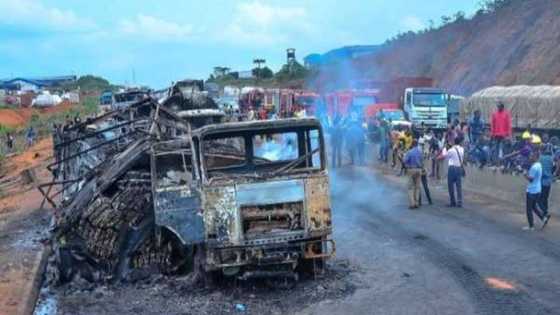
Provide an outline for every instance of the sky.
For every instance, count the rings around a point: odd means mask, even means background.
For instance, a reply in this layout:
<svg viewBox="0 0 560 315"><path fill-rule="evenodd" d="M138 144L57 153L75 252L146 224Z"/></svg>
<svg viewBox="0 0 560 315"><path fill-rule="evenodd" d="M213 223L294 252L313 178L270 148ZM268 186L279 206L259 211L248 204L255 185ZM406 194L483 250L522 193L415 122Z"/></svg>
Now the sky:
<svg viewBox="0 0 560 315"><path fill-rule="evenodd" d="M425 28L431 20L439 22L442 15L450 15L460 10L472 15L477 9L478 0L236 0L158 0L0 0L0 78L41 76L74 74L78 75L93 74L102 76L114 83L123 84L147 85L154 88L162 88L177 80L187 78L207 78L214 66L226 66L236 70L250 70L253 58L263 58L275 72L285 62L286 48L295 48L299 60L311 53L323 53L342 46L380 44L397 33Z"/></svg>

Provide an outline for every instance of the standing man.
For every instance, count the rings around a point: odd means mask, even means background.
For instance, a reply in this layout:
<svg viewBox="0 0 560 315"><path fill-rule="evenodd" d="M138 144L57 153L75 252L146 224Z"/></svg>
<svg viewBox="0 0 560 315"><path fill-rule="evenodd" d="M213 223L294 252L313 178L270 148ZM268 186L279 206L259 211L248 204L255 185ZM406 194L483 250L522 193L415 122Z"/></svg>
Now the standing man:
<svg viewBox="0 0 560 315"><path fill-rule="evenodd" d="M473 116L469 122L469 139L473 145L477 145L484 132L484 119L483 119L479 109L478 109L474 111L474 115Z"/></svg>
<svg viewBox="0 0 560 315"><path fill-rule="evenodd" d="M537 205L539 201L540 195L542 191L542 173L543 171L541 163L539 161L539 155L538 151L537 151L530 155L530 160L532 165L525 177L529 183L528 183L526 191L526 211L528 222L528 226L523 228L523 230L531 231L534 230L534 219L533 212L543 221L543 228L550 218L547 215L546 218L542 212L538 209Z"/></svg>
<svg viewBox="0 0 560 315"><path fill-rule="evenodd" d="M497 106L497 111L493 113L491 121L491 135L494 141L494 153L493 160L496 161L503 158L503 141L511 137L512 133L511 116L509 111L505 110L505 105L500 101Z"/></svg>
<svg viewBox="0 0 560 315"><path fill-rule="evenodd" d="M335 168L340 167L342 163L342 153L343 137L343 131L342 120L341 116L337 113L333 120L331 131L331 136L332 158L332 167Z"/></svg>
<svg viewBox="0 0 560 315"><path fill-rule="evenodd" d="M31 125L27 131L26 136L26 144L27 148L31 147L33 145L35 138L35 131L33 127Z"/></svg>
<svg viewBox="0 0 560 315"><path fill-rule="evenodd" d="M11 132L7 132L6 135L6 144L8 152L11 153L13 151L14 145L14 138Z"/></svg>
<svg viewBox="0 0 560 315"><path fill-rule="evenodd" d="M449 148L444 147L442 154L442 158L447 158L448 162L448 189L450 201L449 207L457 207L461 208L463 205L462 182L462 177L465 175L463 162L464 160L464 149L461 145L462 138L457 137L453 146Z"/></svg>
<svg viewBox="0 0 560 315"><path fill-rule="evenodd" d="M420 184L423 166L423 155L416 139L414 139L412 143L412 148L405 154L404 161L404 165L406 169L406 172L409 176L408 192L409 198L409 209L417 209L420 205L420 197L421 189Z"/></svg>
<svg viewBox="0 0 560 315"><path fill-rule="evenodd" d="M542 212L544 219L542 228L546 227L551 216L549 213L549 198L551 187L553 180L554 162L552 145L548 143L544 145L543 152L540 158L540 163L542 168L541 193L538 204L540 209Z"/></svg>

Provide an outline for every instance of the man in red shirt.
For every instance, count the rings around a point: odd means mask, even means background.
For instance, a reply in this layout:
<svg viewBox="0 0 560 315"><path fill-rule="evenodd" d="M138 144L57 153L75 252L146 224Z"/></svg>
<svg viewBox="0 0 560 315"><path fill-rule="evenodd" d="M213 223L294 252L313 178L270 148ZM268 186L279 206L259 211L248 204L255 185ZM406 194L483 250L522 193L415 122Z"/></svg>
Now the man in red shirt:
<svg viewBox="0 0 560 315"><path fill-rule="evenodd" d="M500 101L497 106L497 111L492 114L491 123L491 135L494 140L495 145L494 150L494 159L498 158L500 160L503 156L503 140L510 138L512 134L511 115L505 108L504 104Z"/></svg>

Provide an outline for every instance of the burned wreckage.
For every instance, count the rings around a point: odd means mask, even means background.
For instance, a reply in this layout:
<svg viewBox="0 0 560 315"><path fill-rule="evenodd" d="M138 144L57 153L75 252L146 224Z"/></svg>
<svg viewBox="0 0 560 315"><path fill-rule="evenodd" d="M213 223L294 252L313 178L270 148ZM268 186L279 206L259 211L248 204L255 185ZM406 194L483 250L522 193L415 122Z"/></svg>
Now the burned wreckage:
<svg viewBox="0 0 560 315"><path fill-rule="evenodd" d="M63 283L79 277L92 281L123 280L138 270L156 270L166 274L194 272L204 276L221 274L244 279L254 277L297 277L299 270L318 271L335 251L334 243L330 237L332 231L328 176L325 165L324 141L320 124L315 119L293 119L285 120L223 123L223 113L211 106L178 106L176 97L172 108L152 99L143 100L127 108L111 112L68 128L54 135L55 161L48 167L56 180L40 187L46 198L57 209L53 231L53 252L47 272L52 282Z"/></svg>

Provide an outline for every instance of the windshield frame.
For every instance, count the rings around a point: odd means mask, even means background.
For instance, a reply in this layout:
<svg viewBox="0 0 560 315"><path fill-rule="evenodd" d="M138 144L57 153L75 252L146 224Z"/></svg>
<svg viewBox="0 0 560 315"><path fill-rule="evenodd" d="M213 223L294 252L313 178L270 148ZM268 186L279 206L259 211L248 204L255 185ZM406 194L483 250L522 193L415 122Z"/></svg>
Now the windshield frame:
<svg viewBox="0 0 560 315"><path fill-rule="evenodd" d="M325 146L322 127L311 125L309 126L303 126L253 129L234 131L217 131L197 137L193 142L196 150L198 159L197 163L201 172L201 176L204 182L208 183L214 180L225 180L239 178L262 178L282 176L293 174L309 172L317 173L326 170ZM318 148L320 165L311 167L294 168L280 173L275 173L274 171L262 172L257 171L259 167L269 167L274 165L283 166L296 160L278 161L273 161L269 163L253 163L258 157L254 156L253 144L253 138L260 135L291 133L297 133L297 144L298 148L303 144L305 151L298 150L298 158L302 157L308 153L312 152L312 138L307 139L306 133L310 137L313 131L317 131L319 139ZM254 172L241 172L232 174L211 176L209 175L203 142L208 140L226 138L231 138L233 137L243 137L245 140L245 146L246 164L243 166L235 166L230 169L241 169L248 166L254 168ZM313 154L307 158L312 160Z"/></svg>
<svg viewBox="0 0 560 315"><path fill-rule="evenodd" d="M416 107L435 108L444 108L448 106L448 103L446 93L440 92L413 92L412 95L412 105ZM417 103L417 97L418 95L427 96L432 96L435 100L435 96L439 96L438 101L440 97L442 101L442 104L429 104Z"/></svg>

